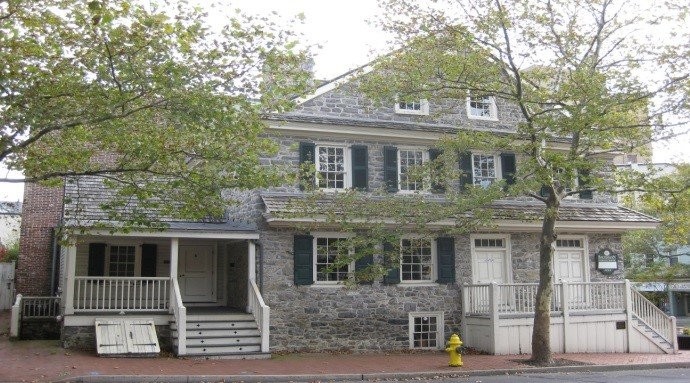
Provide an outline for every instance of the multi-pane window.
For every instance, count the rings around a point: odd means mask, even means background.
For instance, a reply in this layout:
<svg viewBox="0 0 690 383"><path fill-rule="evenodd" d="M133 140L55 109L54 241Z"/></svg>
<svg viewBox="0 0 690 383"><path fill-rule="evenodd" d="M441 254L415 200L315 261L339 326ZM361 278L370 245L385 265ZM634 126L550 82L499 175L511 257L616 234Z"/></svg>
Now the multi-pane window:
<svg viewBox="0 0 690 383"><path fill-rule="evenodd" d="M401 242L401 281L432 281L433 275L433 267L432 242L431 240L419 238L420 239L403 239Z"/></svg>
<svg viewBox="0 0 690 383"><path fill-rule="evenodd" d="M487 187L497 179L496 158L494 155L477 154L472 154L473 183L483 187Z"/></svg>
<svg viewBox="0 0 690 383"><path fill-rule="evenodd" d="M428 101L424 99L419 100L401 101L395 103L395 113L400 114L428 115L429 109Z"/></svg>
<svg viewBox="0 0 690 383"><path fill-rule="evenodd" d="M421 102L417 101L414 101L410 102L399 102L398 104L398 108L402 110L413 110L417 111L421 110Z"/></svg>
<svg viewBox="0 0 690 383"><path fill-rule="evenodd" d="M582 248L582 241L579 239L557 239L556 242L556 247L575 248Z"/></svg>
<svg viewBox="0 0 690 383"><path fill-rule="evenodd" d="M116 276L123 277L134 276L135 272L135 246L110 246L109 265L108 272L109 276Z"/></svg>
<svg viewBox="0 0 690 383"><path fill-rule="evenodd" d="M410 331L410 347L413 349L433 349L441 347L443 343L442 341L443 337L442 331L443 323L442 314L438 313L410 313L409 321Z"/></svg>
<svg viewBox="0 0 690 383"><path fill-rule="evenodd" d="M346 280L350 274L350 264L335 266L339 256L348 256L348 251L345 238L316 238L315 255L316 282L338 282Z"/></svg>
<svg viewBox="0 0 690 383"><path fill-rule="evenodd" d="M323 146L318 146L317 151L316 168L319 174L318 181L319 188L330 189L343 189L346 187L345 183L346 177L345 148L341 147Z"/></svg>
<svg viewBox="0 0 690 383"><path fill-rule="evenodd" d="M490 96L470 96L467 101L467 105L468 115L470 118L491 119L496 119L496 110L495 101L494 97Z"/></svg>
<svg viewBox="0 0 690 383"><path fill-rule="evenodd" d="M476 248L477 247L496 247L501 248L505 247L503 238L475 238L474 243Z"/></svg>
<svg viewBox="0 0 690 383"><path fill-rule="evenodd" d="M420 150L407 150L403 149L399 151L399 189L402 191L416 191L423 190L423 179L419 176L419 172L412 172L412 169L417 166L421 166L424 161L424 151Z"/></svg>

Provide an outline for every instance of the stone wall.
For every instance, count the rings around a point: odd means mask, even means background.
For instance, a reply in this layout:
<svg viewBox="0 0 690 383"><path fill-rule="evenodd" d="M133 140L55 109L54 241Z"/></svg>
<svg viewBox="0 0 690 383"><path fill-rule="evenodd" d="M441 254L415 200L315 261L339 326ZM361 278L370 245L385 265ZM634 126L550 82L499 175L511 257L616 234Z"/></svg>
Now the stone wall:
<svg viewBox="0 0 690 383"><path fill-rule="evenodd" d="M63 326L60 339L64 348L86 350L96 350L95 326ZM172 352L172 343L170 327L166 325L156 325L156 331L161 351L168 352Z"/></svg>
<svg viewBox="0 0 690 383"><path fill-rule="evenodd" d="M295 286L293 278L293 236L296 232L277 230L266 230L261 233L261 244L263 248L263 297L271 309L271 351L365 351L409 348L408 325L408 315L412 312L444 312L444 337L460 330L461 308L460 286L464 283L472 283L470 239L469 235L455 237L455 252L456 283L448 285L430 284L411 286L402 284L388 285L378 282L347 287L343 286ZM539 246L537 233L516 233L511 236L511 257L514 282L528 282L533 283L538 282ZM616 252L620 251L620 235L591 235L588 244L591 282L622 278L623 268L609 277L595 270L594 254L605 246Z"/></svg>

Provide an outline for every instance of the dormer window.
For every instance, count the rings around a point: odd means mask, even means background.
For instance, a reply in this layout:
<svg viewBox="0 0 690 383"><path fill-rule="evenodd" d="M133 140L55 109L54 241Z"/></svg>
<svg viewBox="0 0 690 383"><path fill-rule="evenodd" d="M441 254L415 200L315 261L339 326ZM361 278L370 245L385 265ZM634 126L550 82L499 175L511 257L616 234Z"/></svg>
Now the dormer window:
<svg viewBox="0 0 690 383"><path fill-rule="evenodd" d="M420 100L402 101L396 102L395 107L395 113L398 114L429 115L429 108L428 101L424 99Z"/></svg>
<svg viewBox="0 0 690 383"><path fill-rule="evenodd" d="M469 118L474 119L497 120L497 112L495 100L494 96L471 96L467 98L467 113Z"/></svg>

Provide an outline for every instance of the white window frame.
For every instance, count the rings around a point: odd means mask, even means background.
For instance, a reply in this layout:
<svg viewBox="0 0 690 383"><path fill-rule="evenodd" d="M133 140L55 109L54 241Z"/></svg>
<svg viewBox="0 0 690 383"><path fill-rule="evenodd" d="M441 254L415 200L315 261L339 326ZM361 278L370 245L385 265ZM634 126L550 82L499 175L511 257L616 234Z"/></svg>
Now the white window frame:
<svg viewBox="0 0 690 383"><path fill-rule="evenodd" d="M478 283L477 271L475 266L477 262L477 247L475 244L475 239L501 239L505 242L503 247L486 247L482 246L478 248L500 249L504 249L506 253L504 263L505 283L512 284L514 279L512 271L512 257L511 234L470 234L470 244L472 268L472 279L473 283Z"/></svg>
<svg viewBox="0 0 690 383"><path fill-rule="evenodd" d="M556 252L560 249L581 249L583 252L583 282L590 282L591 273L590 264L588 237L587 235L561 235L557 235L557 239L554 243L554 250L552 260L552 265L555 265L555 260ZM581 247L563 247L557 246L557 240L581 240ZM554 283L560 283L560 281L555 280L555 266L552 271L554 278Z"/></svg>
<svg viewBox="0 0 690 383"><path fill-rule="evenodd" d="M112 242L106 243L106 256L104 268L104 277L111 277L110 268L110 262L111 248L115 246L120 247L134 247L134 275L130 277L141 277L141 243L123 242Z"/></svg>
<svg viewBox="0 0 690 383"><path fill-rule="evenodd" d="M401 159L401 153L404 151L410 151L421 152L422 156L422 165L429 162L429 151L427 148L413 147L399 147L397 151L397 167L398 189L398 193L404 194L417 193L429 193L429 181L426 176L421 180L422 184L421 189L413 190L403 189L402 186Z"/></svg>
<svg viewBox="0 0 690 383"><path fill-rule="evenodd" d="M435 311L431 312L408 312L408 331L409 349L442 349L445 345L445 336L444 332L445 328L444 315L444 311ZM436 325L436 346L422 347L414 347L414 336L415 332L414 325L414 318L435 317L437 322Z"/></svg>
<svg viewBox="0 0 690 383"><path fill-rule="evenodd" d="M495 96L478 96L468 95L466 99L466 109L467 115L469 119L483 120L492 121L498 121L497 109ZM471 107L472 98L476 97L484 97L488 98L489 106L489 116L479 116L472 113L475 108Z"/></svg>
<svg viewBox="0 0 690 383"><path fill-rule="evenodd" d="M477 186L488 187L495 182L501 180L503 176L502 171L500 156L496 154L484 152L471 152L472 177L472 184ZM474 160L475 156L489 156L493 157L494 161L494 169L495 177L491 184L485 186L485 185L475 183L476 176L475 175L475 162Z"/></svg>
<svg viewBox="0 0 690 383"><path fill-rule="evenodd" d="M437 269L438 265L437 254L437 247L436 240L437 239L419 235L421 236L406 236L401 239L399 243L399 278L401 284L413 285L434 284L437 278ZM405 280L403 277L403 270L402 266L403 262L403 255L402 253L403 249L402 240L427 240L430 242L431 268L431 274L429 279L417 280Z"/></svg>
<svg viewBox="0 0 690 383"><path fill-rule="evenodd" d="M315 170L315 183L318 189L324 191L332 191L345 190L351 188L351 154L349 146L339 144L321 143L316 145L315 146L314 160ZM328 188L330 187L323 188L319 185L321 171L320 170L320 159L319 150L322 148L335 148L343 150L343 170L344 168L343 177L343 188Z"/></svg>
<svg viewBox="0 0 690 383"><path fill-rule="evenodd" d="M345 281L319 281L318 278L317 261L318 253L318 247L317 245L318 239L345 239L350 238L348 234L336 232L319 232L310 234L313 236L312 255L313 274L312 277L315 285L327 286L329 285L334 286L343 285ZM355 262L353 261L348 264L348 278L352 278L355 268ZM353 255L355 250L351 248L348 251L349 255Z"/></svg>
<svg viewBox="0 0 690 383"><path fill-rule="evenodd" d="M407 102L405 101L396 101L394 106L394 110L396 114L419 115L429 115L429 105L428 100L424 99L416 100ZM420 107L417 109L410 108L410 109L403 107L402 109L400 106L401 103L405 104L409 104L418 103Z"/></svg>

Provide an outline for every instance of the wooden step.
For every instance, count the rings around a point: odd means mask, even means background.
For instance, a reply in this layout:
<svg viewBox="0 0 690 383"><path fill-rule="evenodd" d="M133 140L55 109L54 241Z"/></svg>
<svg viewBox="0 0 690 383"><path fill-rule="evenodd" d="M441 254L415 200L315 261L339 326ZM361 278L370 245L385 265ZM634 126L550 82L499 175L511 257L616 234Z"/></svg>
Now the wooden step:
<svg viewBox="0 0 690 383"><path fill-rule="evenodd" d="M200 330L233 330L256 329L258 325L253 321L229 322L187 322L185 327L187 331ZM177 323L171 323L171 330L178 330Z"/></svg>
<svg viewBox="0 0 690 383"><path fill-rule="evenodd" d="M217 347L228 346L233 347L233 346L256 345L260 345L261 341L261 337L237 337L233 338L199 338L187 339L187 347ZM177 345L176 340L173 344Z"/></svg>
<svg viewBox="0 0 690 383"><path fill-rule="evenodd" d="M233 337L256 336L260 336L260 332L256 327L244 329L194 329L186 331L186 335L187 339L199 338L214 337ZM177 337L178 334L176 330L172 330L172 337Z"/></svg>
<svg viewBox="0 0 690 383"><path fill-rule="evenodd" d="M252 314L242 313L236 313L232 314L191 314L186 317L188 322L192 321L207 322L215 322L219 321L223 322L232 321L254 321L254 318Z"/></svg>
<svg viewBox="0 0 690 383"><path fill-rule="evenodd" d="M202 355L239 355L251 353L257 353L261 352L261 347L259 343L255 345L225 346L207 346L191 347L187 347L186 354L187 355L197 356Z"/></svg>

